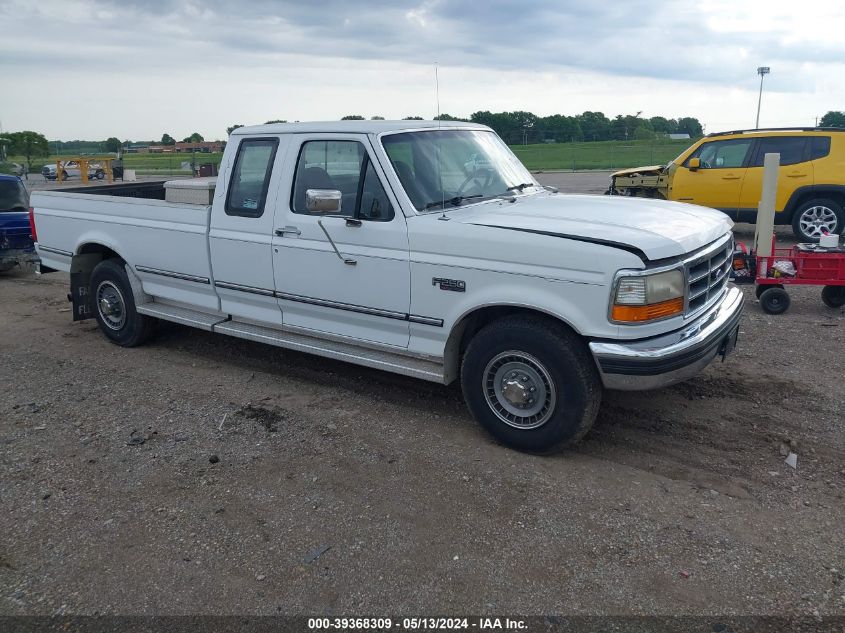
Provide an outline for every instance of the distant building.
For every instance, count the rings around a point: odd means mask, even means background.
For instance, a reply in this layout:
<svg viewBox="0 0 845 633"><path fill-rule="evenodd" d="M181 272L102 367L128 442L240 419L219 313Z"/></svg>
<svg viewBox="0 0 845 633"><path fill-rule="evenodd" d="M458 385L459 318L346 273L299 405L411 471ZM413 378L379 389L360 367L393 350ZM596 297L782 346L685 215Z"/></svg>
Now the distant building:
<svg viewBox="0 0 845 633"><path fill-rule="evenodd" d="M178 153L194 153L192 152L205 153L222 152L226 144L221 141L204 141L202 142L177 142L175 145L175 151Z"/></svg>
<svg viewBox="0 0 845 633"><path fill-rule="evenodd" d="M174 145L152 145L144 143L131 143L124 148L125 153L205 153L222 152L225 148L225 141L209 141L207 142L178 142Z"/></svg>
<svg viewBox="0 0 845 633"><path fill-rule="evenodd" d="M690 139L690 135L687 133L670 133L669 135L668 133L668 138L674 140L686 140Z"/></svg>

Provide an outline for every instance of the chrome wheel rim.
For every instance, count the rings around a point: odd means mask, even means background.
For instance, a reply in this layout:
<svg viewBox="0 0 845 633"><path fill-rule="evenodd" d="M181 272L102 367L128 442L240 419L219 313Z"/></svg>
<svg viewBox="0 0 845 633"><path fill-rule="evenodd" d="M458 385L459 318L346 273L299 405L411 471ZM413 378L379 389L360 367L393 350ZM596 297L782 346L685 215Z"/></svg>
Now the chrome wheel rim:
<svg viewBox="0 0 845 633"><path fill-rule="evenodd" d="M95 299L98 312L102 322L109 328L116 331L122 329L126 322L126 311L124 298L119 288L112 281L103 281L98 285L95 295Z"/></svg>
<svg viewBox="0 0 845 633"><path fill-rule="evenodd" d="M482 386L488 406L500 420L509 426L523 430L535 429L546 423L552 416L556 402L556 390L548 371L538 359L524 352L518 351L507 351L499 354L489 361L483 373Z"/></svg>
<svg viewBox="0 0 845 633"><path fill-rule="evenodd" d="M804 210L799 219L799 225L803 234L812 238L819 238L826 233L830 234L834 233L837 228L837 217L833 210L823 205L815 205Z"/></svg>

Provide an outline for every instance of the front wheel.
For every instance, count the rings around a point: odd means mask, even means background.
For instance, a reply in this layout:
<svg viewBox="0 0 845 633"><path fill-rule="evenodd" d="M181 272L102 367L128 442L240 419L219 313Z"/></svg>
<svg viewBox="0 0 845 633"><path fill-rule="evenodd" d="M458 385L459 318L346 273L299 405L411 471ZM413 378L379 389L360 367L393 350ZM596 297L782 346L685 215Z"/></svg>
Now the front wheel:
<svg viewBox="0 0 845 633"><path fill-rule="evenodd" d="M803 204L795 211L792 222L794 235L803 242L818 243L822 235L829 234L833 235L842 233L845 220L845 213L838 203L829 199L813 199Z"/></svg>
<svg viewBox="0 0 845 633"><path fill-rule="evenodd" d="M125 347L132 347L140 345L148 339L152 333L155 323L154 319L137 312L128 276L120 260L108 259L99 263L92 272L90 289L95 315L101 330L112 342Z"/></svg>
<svg viewBox="0 0 845 633"><path fill-rule="evenodd" d="M587 433L596 418L601 400L602 388L594 360L582 340L562 325L547 319L516 316L501 319L486 326L474 336L465 353L461 370L462 388L467 405L475 418L494 437L505 444L519 450L541 453L548 453L575 443Z"/></svg>
<svg viewBox="0 0 845 633"><path fill-rule="evenodd" d="M821 296L823 301L828 307L835 308L839 308L845 305L845 286L825 286L822 290Z"/></svg>

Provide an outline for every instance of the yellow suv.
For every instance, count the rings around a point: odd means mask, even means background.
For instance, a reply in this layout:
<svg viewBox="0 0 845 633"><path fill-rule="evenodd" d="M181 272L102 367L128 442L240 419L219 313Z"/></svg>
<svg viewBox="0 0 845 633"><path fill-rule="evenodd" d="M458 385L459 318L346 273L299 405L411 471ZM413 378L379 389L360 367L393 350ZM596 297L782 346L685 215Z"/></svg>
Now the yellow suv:
<svg viewBox="0 0 845 633"><path fill-rule="evenodd" d="M711 134L699 140L668 165L629 169L612 173L609 194L668 199L702 205L721 210L738 222L754 222L762 188L763 156L767 153L780 153L780 164L776 202L776 224L792 224L795 235L803 242L817 242L824 233L843 233L845 223L845 128L789 128L785 129L748 130Z"/></svg>

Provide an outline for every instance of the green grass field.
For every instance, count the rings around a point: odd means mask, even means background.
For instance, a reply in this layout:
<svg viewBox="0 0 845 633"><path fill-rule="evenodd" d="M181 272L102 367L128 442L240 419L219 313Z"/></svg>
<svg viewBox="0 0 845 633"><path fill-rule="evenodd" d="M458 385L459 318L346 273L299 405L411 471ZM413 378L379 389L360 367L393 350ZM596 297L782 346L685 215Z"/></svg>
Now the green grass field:
<svg viewBox="0 0 845 633"><path fill-rule="evenodd" d="M693 140L679 140L653 141L615 141L580 143L540 144L510 147L530 171L553 170L577 170L618 169L666 163L675 158L693 143Z"/></svg>
<svg viewBox="0 0 845 633"><path fill-rule="evenodd" d="M678 156L681 152L692 144L692 140L670 141L651 140L647 141L611 141L601 142L515 145L510 148L531 171L616 169L666 163ZM127 169L135 169L138 175L170 175L189 174L190 170L181 169L184 162L190 163L194 159L197 165L211 162L219 165L223 153L195 154L125 154L123 166ZM44 164L55 162L57 155L33 160L32 174L37 174ZM10 157L9 162L23 163L22 157Z"/></svg>

